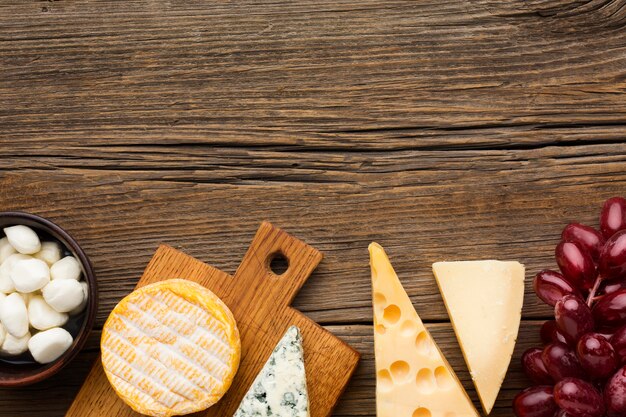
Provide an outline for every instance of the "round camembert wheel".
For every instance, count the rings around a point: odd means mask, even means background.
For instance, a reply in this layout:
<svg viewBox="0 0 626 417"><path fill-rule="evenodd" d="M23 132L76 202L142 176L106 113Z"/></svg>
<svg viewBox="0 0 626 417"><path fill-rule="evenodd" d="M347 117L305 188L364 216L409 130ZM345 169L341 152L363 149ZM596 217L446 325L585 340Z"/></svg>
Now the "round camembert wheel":
<svg viewBox="0 0 626 417"><path fill-rule="evenodd" d="M230 387L239 364L241 347L239 334L233 315L225 304L213 293L201 285L182 279L173 279L145 286L129 294L114 308L103 328L101 343L103 368L116 393L136 412L155 417L165 417L188 414L206 409L217 402Z"/></svg>

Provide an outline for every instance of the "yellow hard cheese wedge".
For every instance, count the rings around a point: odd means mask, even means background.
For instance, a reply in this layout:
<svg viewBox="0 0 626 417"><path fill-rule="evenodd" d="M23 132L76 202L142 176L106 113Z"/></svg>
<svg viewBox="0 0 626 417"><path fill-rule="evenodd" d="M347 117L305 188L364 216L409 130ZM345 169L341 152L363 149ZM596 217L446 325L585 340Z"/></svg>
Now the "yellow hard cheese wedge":
<svg viewBox="0 0 626 417"><path fill-rule="evenodd" d="M372 277L375 337L375 354L377 378L376 396L377 410L377 417L479 417L477 412L455 374L420 319L399 280L386 254L380 245L372 243L369 247Z"/></svg>
<svg viewBox="0 0 626 417"><path fill-rule="evenodd" d="M232 313L218 297L206 288L187 280L173 279L145 286L133 292L122 300L113 310L104 326L101 340L102 362L106 375L117 394L136 412L150 416L163 417L188 414L206 409L217 402L229 388L239 365L241 345L239 335Z"/></svg>
<svg viewBox="0 0 626 417"><path fill-rule="evenodd" d="M460 345L485 413L489 414L495 402L510 363L519 329L524 292L524 266L517 262L490 261L440 262L433 264L433 270Z"/></svg>

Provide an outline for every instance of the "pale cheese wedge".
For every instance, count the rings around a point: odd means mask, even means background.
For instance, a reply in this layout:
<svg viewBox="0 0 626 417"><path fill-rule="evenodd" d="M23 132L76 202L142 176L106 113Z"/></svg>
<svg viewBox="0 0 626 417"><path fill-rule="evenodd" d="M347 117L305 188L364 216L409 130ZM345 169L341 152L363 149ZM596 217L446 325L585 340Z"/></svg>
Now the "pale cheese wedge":
<svg viewBox="0 0 626 417"><path fill-rule="evenodd" d="M440 262L433 264L433 270L458 340L484 410L487 415L491 412L510 363L519 329L524 293L524 266L517 262L488 261Z"/></svg>
<svg viewBox="0 0 626 417"><path fill-rule="evenodd" d="M187 414L203 410L216 403L228 391L239 365L241 347L239 334L232 313L218 297L206 288L187 280L175 279L144 286L128 295L115 307L104 325L101 342L102 362L106 375L117 394L135 411L149 416L164 417Z"/></svg>
<svg viewBox="0 0 626 417"><path fill-rule="evenodd" d="M458 379L420 319L382 247L373 242L369 247L373 290L375 357L377 378L376 391L377 417L478 417L478 413Z"/></svg>

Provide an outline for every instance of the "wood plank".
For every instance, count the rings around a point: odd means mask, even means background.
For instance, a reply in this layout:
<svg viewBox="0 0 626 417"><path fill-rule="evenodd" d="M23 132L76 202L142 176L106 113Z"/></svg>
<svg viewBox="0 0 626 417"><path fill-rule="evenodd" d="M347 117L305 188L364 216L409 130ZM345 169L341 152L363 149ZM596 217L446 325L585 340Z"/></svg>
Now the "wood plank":
<svg viewBox="0 0 626 417"><path fill-rule="evenodd" d="M92 144L143 144L148 140L163 143L263 145L363 149L533 146L546 143L587 141L618 142L623 138L625 110L623 95L626 85L626 36L623 30L626 0L493 2L489 0L462 0L447 2L325 0L310 2L248 0L235 3L195 1L156 4L148 1L106 2L86 1L40 3L11 0L0 4L0 98L0 135L7 145L41 148L42 144L80 145L87 137ZM588 125L595 134L577 128Z"/></svg>
<svg viewBox="0 0 626 417"><path fill-rule="evenodd" d="M622 194L626 183L626 144L543 148L526 150L362 152L277 152L268 150L152 147L152 151L113 148L105 155L81 147L76 157L45 155L27 160L14 156L0 159L0 198L4 209L19 209L38 213L55 220L78 238L95 265L101 291L98 325L102 324L113 305L133 288L159 242L166 243L227 272L234 272L261 219L269 220L324 252L326 257L294 301L294 306L320 323L371 323L370 286L366 245L374 239L386 247L419 313L427 320L447 320L447 316L430 270L431 262L449 259L513 259L526 263L528 275L524 314L526 318L548 317L552 312L532 294L530 277L544 267L556 268L552 253L563 226L572 219L596 225L599 206L606 197Z"/></svg>
<svg viewBox="0 0 626 417"><path fill-rule="evenodd" d="M48 381L30 387L18 389L0 389L0 415L15 417L60 417L64 415L79 387L86 376L92 362L96 359L100 332L96 331L92 335L85 350L66 369ZM374 396L375 382L375 369L373 353L373 333L370 325L351 325L349 326L326 326L327 329L353 346L363 354L361 363L333 415L337 417L358 416L375 416ZM518 342L506 380L491 417L511 417L510 405L514 395L530 383L522 373L519 359L523 351L531 346L540 346L539 335L540 322L528 321L522 323ZM479 403L452 329L448 323L427 324L429 329L478 407Z"/></svg>

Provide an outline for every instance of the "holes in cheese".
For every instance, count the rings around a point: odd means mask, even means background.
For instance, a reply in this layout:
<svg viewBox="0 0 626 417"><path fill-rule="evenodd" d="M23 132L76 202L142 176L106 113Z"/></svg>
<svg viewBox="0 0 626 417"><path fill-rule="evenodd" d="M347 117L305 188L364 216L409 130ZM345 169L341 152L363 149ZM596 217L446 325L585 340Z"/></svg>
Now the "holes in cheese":
<svg viewBox="0 0 626 417"><path fill-rule="evenodd" d="M394 380L400 382L407 379L410 371L410 367L408 363L402 360L398 360L400 361L393 362L390 367L390 370Z"/></svg>
<svg viewBox="0 0 626 417"><path fill-rule="evenodd" d="M385 369L378 371L377 376L377 380L378 388L383 391L387 391L392 389L393 385L393 381L391 375L389 371Z"/></svg>
<svg viewBox="0 0 626 417"><path fill-rule="evenodd" d="M428 409L421 407L417 409L416 409L412 415L412 417L431 417L432 415Z"/></svg>
<svg viewBox="0 0 626 417"><path fill-rule="evenodd" d="M386 323L390 325L392 325L396 323L400 320L402 314L400 309L398 306L391 304L384 309L383 318Z"/></svg>
<svg viewBox="0 0 626 417"><path fill-rule="evenodd" d="M422 355L426 356L430 355L434 348L432 344L429 336L426 331L421 331L418 335L415 342L417 351Z"/></svg>
<svg viewBox="0 0 626 417"><path fill-rule="evenodd" d="M454 385L454 381L448 370L444 366L440 366L435 369L434 374L438 387L445 390L452 388Z"/></svg>
<svg viewBox="0 0 626 417"><path fill-rule="evenodd" d="M240 354L240 340L236 324L231 312L222 301L209 290L191 281L176 279L160 282L142 287L126 297L114 308L103 329L101 344L103 366L108 379L119 396L135 411L151 416L166 417L204 410L218 401L230 386L239 364Z"/></svg>
<svg viewBox="0 0 626 417"><path fill-rule="evenodd" d="M402 323L401 328L401 334L408 337L413 335L418 332L417 331L417 325L414 321L410 320L407 320Z"/></svg>
<svg viewBox="0 0 626 417"><path fill-rule="evenodd" d="M478 417L478 414L468 396L423 324L409 299L383 249L378 244L372 243L369 248L371 260L374 320L375 357L377 373L376 401L378 417Z"/></svg>
<svg viewBox="0 0 626 417"><path fill-rule="evenodd" d="M432 371L428 368L421 368L417 374L416 381L416 386L419 391L426 394L430 393L435 390L435 379Z"/></svg>

